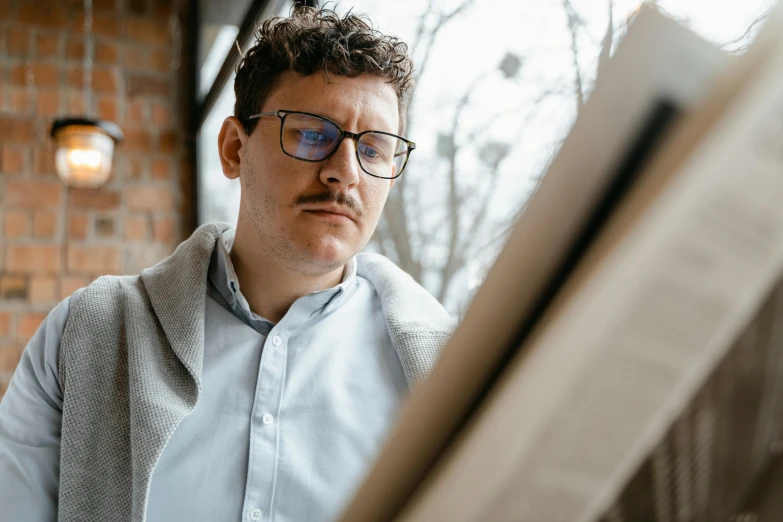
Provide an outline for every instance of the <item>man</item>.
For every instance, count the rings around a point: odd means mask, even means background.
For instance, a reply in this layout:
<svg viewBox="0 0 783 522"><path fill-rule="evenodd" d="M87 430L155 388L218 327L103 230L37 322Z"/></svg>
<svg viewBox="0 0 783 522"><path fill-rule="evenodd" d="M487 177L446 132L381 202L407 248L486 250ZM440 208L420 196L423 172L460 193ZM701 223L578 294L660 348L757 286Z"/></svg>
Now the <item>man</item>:
<svg viewBox="0 0 783 522"><path fill-rule="evenodd" d="M134 277L104 277L62 302L48 317L26 349L0 408L0 521L65 520L311 521L335 519L370 467L409 389L426 376L453 327L448 315L430 295L384 257L358 253L370 239L395 178L401 175L413 144L403 138L412 64L403 43L374 31L358 16L303 8L286 18L266 22L237 70L235 115L224 120L218 144L224 175L240 180L242 193L238 225L212 224L200 227L170 258Z"/></svg>

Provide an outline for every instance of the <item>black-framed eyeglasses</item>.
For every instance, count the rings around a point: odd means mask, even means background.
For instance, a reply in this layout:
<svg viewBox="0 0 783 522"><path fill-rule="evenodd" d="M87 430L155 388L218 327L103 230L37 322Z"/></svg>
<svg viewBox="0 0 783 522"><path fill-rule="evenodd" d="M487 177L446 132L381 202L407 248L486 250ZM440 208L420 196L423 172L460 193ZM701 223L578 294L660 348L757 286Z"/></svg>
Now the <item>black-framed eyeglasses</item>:
<svg viewBox="0 0 783 522"><path fill-rule="evenodd" d="M318 162L326 160L338 149L344 138L348 137L354 141L358 163L364 172L377 178L394 179L401 175L408 161L411 151L416 148L416 144L399 136L384 131L364 131L358 134L343 130L338 124L324 117L305 112L282 110L260 113L248 117L249 120L267 116L277 116L281 119L280 145L285 154L296 159L309 162Z"/></svg>

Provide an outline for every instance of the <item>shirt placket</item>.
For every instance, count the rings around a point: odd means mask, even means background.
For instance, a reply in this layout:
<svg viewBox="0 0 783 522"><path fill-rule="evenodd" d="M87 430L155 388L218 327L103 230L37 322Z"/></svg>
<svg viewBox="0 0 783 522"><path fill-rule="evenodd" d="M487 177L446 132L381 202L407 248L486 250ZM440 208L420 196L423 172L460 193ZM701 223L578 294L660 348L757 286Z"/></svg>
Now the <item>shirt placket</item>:
<svg viewBox="0 0 783 522"><path fill-rule="evenodd" d="M285 421L285 412L282 399L285 382L288 348L291 336L310 316L318 307L323 305L323 297L313 297L301 299L294 303L284 318L270 330L264 343L250 424L250 447L246 491L244 505L244 519L252 522L267 521L272 522L276 481L279 464L280 430L281 423Z"/></svg>

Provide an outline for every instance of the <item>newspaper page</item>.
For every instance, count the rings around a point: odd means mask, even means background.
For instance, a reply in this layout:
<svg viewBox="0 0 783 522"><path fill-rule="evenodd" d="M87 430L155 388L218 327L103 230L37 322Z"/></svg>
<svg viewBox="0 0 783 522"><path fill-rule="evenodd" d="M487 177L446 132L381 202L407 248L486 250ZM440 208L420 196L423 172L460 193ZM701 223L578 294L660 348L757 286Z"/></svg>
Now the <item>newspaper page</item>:
<svg viewBox="0 0 783 522"><path fill-rule="evenodd" d="M344 521L392 520L438 457L448 445L526 335L536 316L570 271L568 258L612 183L625 170L639 168L638 142L650 149L649 130L665 120L658 117L662 104L676 110L690 106L716 77L727 57L709 44L649 7L643 7L606 69L600 71L595 88L511 236L433 372L407 402L381 456L342 517Z"/></svg>
<svg viewBox="0 0 783 522"><path fill-rule="evenodd" d="M452 520L588 521L625 515L611 505L651 452L659 478L666 473L689 474L687 458L672 470L653 450L724 358L742 331L750 324L783 270L783 156L783 23L778 9L755 45L700 105L674 130L588 252L482 406L398 518L405 521ZM661 520L709 520L703 484L699 494L687 489L695 484L681 479L669 498L659 494ZM756 437L771 444L775 427L763 423ZM762 443L749 446L756 454L771 451ZM674 433L675 445L688 437ZM756 464L759 455L744 460Z"/></svg>

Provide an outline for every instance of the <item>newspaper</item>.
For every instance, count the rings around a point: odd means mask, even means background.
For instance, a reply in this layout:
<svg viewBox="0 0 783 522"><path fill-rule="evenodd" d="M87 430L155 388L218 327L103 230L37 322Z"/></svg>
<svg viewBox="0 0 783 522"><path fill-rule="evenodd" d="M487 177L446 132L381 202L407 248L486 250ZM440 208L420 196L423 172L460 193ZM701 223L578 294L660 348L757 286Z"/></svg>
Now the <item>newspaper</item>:
<svg viewBox="0 0 783 522"><path fill-rule="evenodd" d="M741 58L730 59L650 7L641 10L605 71L600 71L594 92L432 374L410 400L377 463L344 514L343 520L466 521L720 520L743 509L774 511L774 496L750 494L779 450L781 430L781 340L774 317L782 299L772 290L783 272L783 35L780 9L774 12L753 48Z"/></svg>

